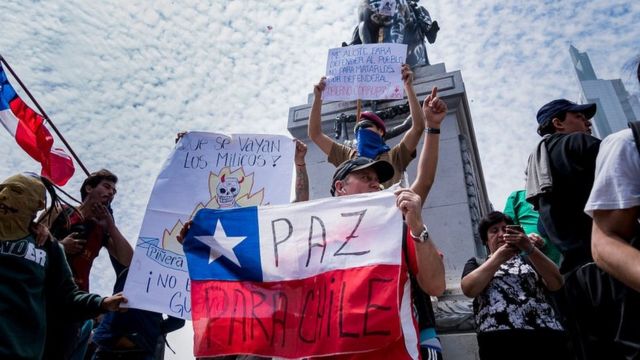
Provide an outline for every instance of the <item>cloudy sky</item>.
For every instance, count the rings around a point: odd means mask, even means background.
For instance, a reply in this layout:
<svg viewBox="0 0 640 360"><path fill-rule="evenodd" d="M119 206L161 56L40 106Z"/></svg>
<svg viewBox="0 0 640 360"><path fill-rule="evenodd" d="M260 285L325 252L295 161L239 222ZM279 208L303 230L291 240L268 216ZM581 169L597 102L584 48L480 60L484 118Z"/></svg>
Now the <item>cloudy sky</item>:
<svg viewBox="0 0 640 360"><path fill-rule="evenodd" d="M0 4L1 24L0 53L7 59L91 170L107 167L117 173L121 180L115 204L116 220L129 240L135 241L151 188L178 130L200 130L222 132L251 132L285 134L289 107L305 103L312 86L324 72L327 50L349 39L356 22L357 0L202 1L198 0L155 1L3 0ZM589 1L514 1L455 0L422 2L441 27L437 42L428 48L431 63L445 62L448 71L461 70L465 82L489 195L496 208L502 208L510 191L523 185L523 170L528 154L537 141L535 115L538 108L551 99L562 97L578 100L578 89L567 48L571 44L588 53L599 78L622 78L630 92L638 93L638 86L625 65L640 52L640 1L605 0ZM38 167L2 129L0 133L0 179L24 170L40 171ZM170 338L181 360L191 355L190 334L186 331ZM93 291L109 293L112 276L94 277ZM79 170L66 189L76 194L83 177ZM101 260L95 273L109 274L109 264Z"/></svg>

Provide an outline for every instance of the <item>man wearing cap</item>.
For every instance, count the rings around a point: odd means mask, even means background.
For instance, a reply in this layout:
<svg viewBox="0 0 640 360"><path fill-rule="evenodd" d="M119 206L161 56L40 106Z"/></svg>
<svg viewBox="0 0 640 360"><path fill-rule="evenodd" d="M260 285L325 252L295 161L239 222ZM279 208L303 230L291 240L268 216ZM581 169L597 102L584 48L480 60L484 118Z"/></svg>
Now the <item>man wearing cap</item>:
<svg viewBox="0 0 640 360"><path fill-rule="evenodd" d="M415 290L423 290L427 295L440 296L446 288L443 258L432 239L422 218L422 206L434 181L437 167L438 147L437 134L425 133L424 145L421 151L417 176L411 187L396 190L396 204L402 213L406 227L397 239L403 242L403 260L407 274L406 278L411 279L406 288L411 288L412 316L413 323L418 325L414 333L406 334L388 347L370 352L326 357L335 360L346 360L398 358L390 355L405 351L406 358L431 360L442 359L441 355L433 350L435 331L426 332L422 324L427 320L418 300L429 301ZM364 157L354 157L343 162L338 166L332 178L330 192L332 196L345 196L380 191L382 188L381 183L390 181L394 176L394 169L390 162L383 160L374 160ZM424 113L428 121L439 124L444 120L447 112L447 105L440 99L434 98L424 103ZM192 222L187 222L181 230L177 240L182 243L190 228ZM403 293L405 287L401 286Z"/></svg>
<svg viewBox="0 0 640 360"><path fill-rule="evenodd" d="M417 177L410 188L398 189L395 193L397 197L396 204L403 214L406 227L406 236L402 237L404 258L406 260L411 289L411 297L414 310L413 316L418 326L419 334L407 334L401 339L408 350L417 346L410 339L417 338L421 357L428 360L442 359L441 348L434 329L433 313L428 295L437 296L441 295L445 288L444 268L442 256L433 242L422 219L422 206L429 192L435 178L438 153L438 142L431 139L434 135L426 132L425 142L420 155ZM387 182L394 177L394 167L386 160L373 160L363 157L356 157L339 164L333 176L330 191L333 196L342 196L373 192L381 190L381 183ZM439 124L445 117L447 110L446 104L440 98L425 102L425 114L428 120ZM386 349L381 349L380 352L362 354L367 358L384 358Z"/></svg>
<svg viewBox="0 0 640 360"><path fill-rule="evenodd" d="M533 174L528 170L528 179L527 200L539 209L541 224L552 242L558 246L564 257L560 270L565 274L581 265L592 261L590 249L591 219L583 210L589 196L593 183L595 171L595 161L599 150L600 140L592 136L590 119L596 114L596 104L579 105L564 99L550 101L540 109L537 114L538 132L543 138L540 144L546 146L550 175L550 184L536 194L532 192L529 185Z"/></svg>
<svg viewBox="0 0 640 360"><path fill-rule="evenodd" d="M597 324L589 323L589 315L582 305L591 295L586 285L589 271L587 264L592 263L591 246L591 235L592 219L583 212L594 181L596 158L599 150L600 140L592 136L590 119L596 114L596 104L579 105L565 99L557 99L546 104L537 112L538 134L544 137L530 157L527 172L527 199L539 212L539 227L559 249L564 257L559 268L565 279L564 295L556 297L562 314L565 318L565 324L571 334L578 359L588 358L589 353L595 353L599 346L597 336L592 330Z"/></svg>
<svg viewBox="0 0 640 360"><path fill-rule="evenodd" d="M402 68L402 75L409 104L412 121L412 126L404 135L400 143L390 148L383 140L386 130L384 121L373 112L362 112L360 121L356 125L355 134L357 142L357 150L338 143L322 132L321 121L322 94L326 85L324 76L314 88L314 99L309 119L308 133L309 137L328 157L329 162L337 166L346 160L361 156L376 159L382 159L391 163L394 168L394 176L388 181L382 183L383 187L388 187L402 178L402 174L415 156L415 152L422 133L425 128L424 121L424 116L412 85L413 79L413 74L409 66L405 64ZM428 123L430 133L438 135L440 131L440 122ZM424 101L430 101L438 95L435 91Z"/></svg>

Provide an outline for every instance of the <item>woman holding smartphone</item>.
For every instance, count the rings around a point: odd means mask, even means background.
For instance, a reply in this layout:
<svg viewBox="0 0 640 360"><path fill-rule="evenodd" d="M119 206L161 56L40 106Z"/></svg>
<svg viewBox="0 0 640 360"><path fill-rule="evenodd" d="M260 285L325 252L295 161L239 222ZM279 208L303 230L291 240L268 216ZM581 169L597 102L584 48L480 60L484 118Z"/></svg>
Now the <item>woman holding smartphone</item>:
<svg viewBox="0 0 640 360"><path fill-rule="evenodd" d="M480 237L489 250L489 256L483 263L476 258L471 258L464 267L461 286L463 292L466 296L474 298L473 305L477 329L480 359L568 359L566 335L547 296L548 291L556 291L562 287L563 280L557 266L540 251L518 226L513 225L512 219L500 212L495 211L483 218L479 225Z"/></svg>

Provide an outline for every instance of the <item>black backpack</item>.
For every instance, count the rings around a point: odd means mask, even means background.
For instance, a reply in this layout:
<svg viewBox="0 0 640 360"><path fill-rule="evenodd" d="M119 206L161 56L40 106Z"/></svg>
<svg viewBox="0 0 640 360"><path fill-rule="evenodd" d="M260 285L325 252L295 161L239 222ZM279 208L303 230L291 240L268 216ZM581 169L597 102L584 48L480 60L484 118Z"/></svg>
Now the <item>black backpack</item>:
<svg viewBox="0 0 640 360"><path fill-rule="evenodd" d="M591 270L582 274L581 279L584 289L589 289L591 293L590 300L593 309L604 323L602 327L607 327L612 333L617 352L623 359L640 359L640 293L627 286L591 263ZM640 121L629 122L629 127L631 128L640 157ZM636 230L636 236L629 242L633 247L640 250L640 225Z"/></svg>

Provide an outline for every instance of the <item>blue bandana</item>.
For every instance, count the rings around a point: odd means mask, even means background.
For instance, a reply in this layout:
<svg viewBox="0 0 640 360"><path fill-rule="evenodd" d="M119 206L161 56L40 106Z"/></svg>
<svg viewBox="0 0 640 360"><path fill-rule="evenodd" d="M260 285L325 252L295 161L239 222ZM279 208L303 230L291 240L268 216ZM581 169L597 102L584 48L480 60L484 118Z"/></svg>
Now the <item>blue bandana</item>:
<svg viewBox="0 0 640 360"><path fill-rule="evenodd" d="M374 159L380 154L390 151L390 148L384 142L381 136L373 131L361 128L356 132L357 146L358 155Z"/></svg>

